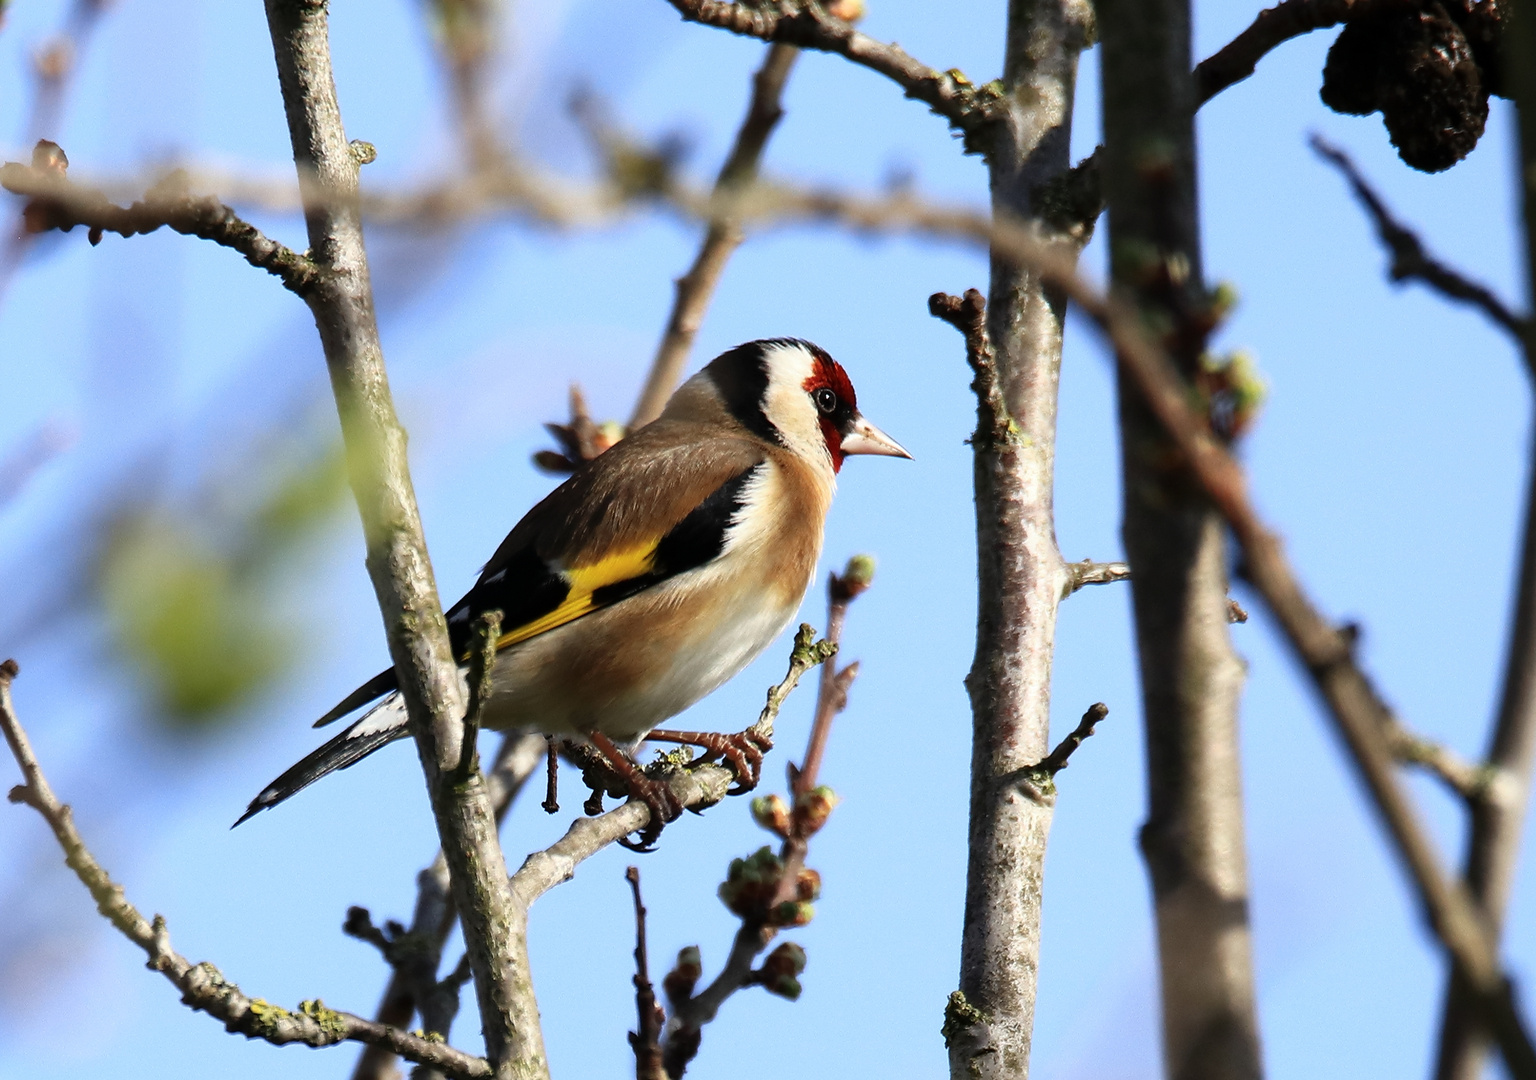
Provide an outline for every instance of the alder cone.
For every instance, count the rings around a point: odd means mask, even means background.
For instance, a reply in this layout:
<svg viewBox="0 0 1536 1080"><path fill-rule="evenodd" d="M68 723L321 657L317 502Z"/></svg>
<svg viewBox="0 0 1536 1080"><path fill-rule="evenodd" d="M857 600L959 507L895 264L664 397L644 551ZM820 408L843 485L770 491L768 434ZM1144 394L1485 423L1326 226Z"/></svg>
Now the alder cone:
<svg viewBox="0 0 1536 1080"><path fill-rule="evenodd" d="M1469 154L1485 130L1490 85L1497 86L1499 12L1493 0L1451 0L1450 6L1430 0L1420 7L1379 9L1347 24L1329 51L1320 95L1324 103L1337 112L1362 116L1379 110L1393 144L1406 164L1424 172L1445 170ZM1486 55L1493 80L1485 78L1481 57ZM1479 44L1476 49L1462 26L1468 27Z"/></svg>

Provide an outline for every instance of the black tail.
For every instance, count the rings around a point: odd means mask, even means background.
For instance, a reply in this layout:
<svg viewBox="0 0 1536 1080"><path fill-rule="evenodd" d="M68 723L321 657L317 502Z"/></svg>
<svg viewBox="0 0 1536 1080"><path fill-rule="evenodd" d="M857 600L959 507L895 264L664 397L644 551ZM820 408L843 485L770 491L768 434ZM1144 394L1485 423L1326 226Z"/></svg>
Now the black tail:
<svg viewBox="0 0 1536 1080"><path fill-rule="evenodd" d="M262 810L273 807L329 773L351 766L385 745L410 734L403 702L393 693L367 714L283 773L253 799L244 813L233 825L237 826Z"/></svg>

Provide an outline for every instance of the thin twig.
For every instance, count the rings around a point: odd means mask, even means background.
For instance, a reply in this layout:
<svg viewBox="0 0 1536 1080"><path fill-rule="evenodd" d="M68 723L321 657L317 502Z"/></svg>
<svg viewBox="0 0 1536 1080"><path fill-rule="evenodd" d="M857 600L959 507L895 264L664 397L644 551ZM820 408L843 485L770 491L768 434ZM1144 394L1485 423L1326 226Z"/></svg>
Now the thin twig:
<svg viewBox="0 0 1536 1080"><path fill-rule="evenodd" d="M1101 702L1090 706L1075 729L1057 745L1049 755L1039 763L1038 769L1053 777L1060 771L1068 766L1068 759L1083 742L1094 733L1095 726L1107 716L1109 711L1107 705Z"/></svg>
<svg viewBox="0 0 1536 1080"><path fill-rule="evenodd" d="M69 163L60 147L44 140L35 147L31 167L11 162L0 167L0 185L10 192L30 199L23 213L26 232L33 234L53 229L68 232L79 224L89 228L91 244L97 243L103 232L113 232L126 238L168 227L176 232L205 239L235 250L253 265L274 275L300 297L309 297L325 283L326 275L313 261L272 240L215 198L190 194L184 174L173 172L163 179L142 199L125 208L109 201L100 191L70 182L65 175Z"/></svg>
<svg viewBox="0 0 1536 1080"><path fill-rule="evenodd" d="M676 281L674 300L660 344L628 426L632 431L658 417L678 382L700 326L728 260L744 238L739 224L729 219L723 218L710 221L699 249L688 271ZM800 51L794 46L777 42L769 47L762 65L753 78L753 95L731 151L716 180L717 192L755 180L763 151L783 113L781 93Z"/></svg>
<svg viewBox="0 0 1536 1080"><path fill-rule="evenodd" d="M1196 66L1194 73L1197 86L1197 103L1202 105L1226 88L1253 75L1260 59L1277 46L1292 38L1317 30L1335 26L1361 14L1371 7L1404 0L1285 0L1275 6L1260 12L1253 22L1233 40Z"/></svg>
<svg viewBox="0 0 1536 1080"><path fill-rule="evenodd" d="M632 888L636 928L636 946L635 950L636 972L633 978L638 1018L637 1031L628 1034L636 1059L636 1080L666 1080L659 1040L665 1016L657 1001L649 976L646 935L646 910L642 902L640 888L640 873L638 867L628 866L625 876Z"/></svg>
<svg viewBox="0 0 1536 1080"><path fill-rule="evenodd" d="M1309 142L1318 155L1335 166L1346 178L1358 200L1371 216L1380 240L1390 251L1392 259L1388 273L1392 281L1419 280L1449 299L1476 307L1513 336L1517 344L1523 344L1528 320L1515 314L1487 287L1468 278L1428 254L1417 234L1395 218L1346 153L1314 133Z"/></svg>
<svg viewBox="0 0 1536 1080"><path fill-rule="evenodd" d="M1503 796L1474 804L1462 877L1495 936L1503 929L1522 848L1533 760L1536 756L1536 447L1534 443L1528 460L1523 529L1513 613L1508 636L1497 715L1485 759L1512 782L1503 785ZM1517 177L1522 209L1527 312L1536 312L1536 24L1525 10L1509 24L1501 44L1508 89L1515 100L1519 133ZM1439 1080L1477 1080L1482 1075L1487 1032L1462 982L1453 973L1448 981L1435 1076ZM1527 364L1536 368L1536 318L1528 318L1523 346Z"/></svg>
<svg viewBox="0 0 1536 1080"><path fill-rule="evenodd" d="M408 1060L436 1068L451 1076L472 1080L491 1076L490 1066L484 1059L358 1016L328 1008L319 999L303 1002L296 1013L248 996L209 962L194 964L172 948L165 920L159 916L147 921L91 853L74 825L70 809L56 799L14 709L10 686L19 671L14 661L0 662L0 728L26 782L10 790L9 801L31 806L46 820L64 854L65 861L96 902L98 910L120 932L147 954L149 969L161 972L181 993L184 1003L223 1022L227 1030L278 1045L297 1042L320 1048L350 1040L384 1047Z"/></svg>
<svg viewBox="0 0 1536 1080"><path fill-rule="evenodd" d="M1423 738L1410 731L1394 715L1389 722L1386 735L1394 757L1402 763L1419 766L1442 782L1452 792L1472 806L1489 798L1495 793L1502 772L1492 765L1470 763L1442 744Z"/></svg>

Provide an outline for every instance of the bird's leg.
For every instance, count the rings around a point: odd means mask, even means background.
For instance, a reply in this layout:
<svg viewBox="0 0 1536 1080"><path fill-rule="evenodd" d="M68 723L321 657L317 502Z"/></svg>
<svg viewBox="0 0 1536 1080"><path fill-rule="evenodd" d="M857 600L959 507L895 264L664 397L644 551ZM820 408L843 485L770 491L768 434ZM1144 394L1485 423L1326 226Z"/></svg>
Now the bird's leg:
<svg viewBox="0 0 1536 1080"><path fill-rule="evenodd" d="M745 731L731 734L708 732L654 730L646 736L647 740L663 741L697 746L703 749L706 757L723 757L731 766L737 777L738 783L728 794L740 794L754 789L758 784L764 756L773 746L772 739L749 728Z"/></svg>
<svg viewBox="0 0 1536 1080"><path fill-rule="evenodd" d="M599 732L593 732L587 737L626 784L632 797L641 800L650 810L650 820L641 832L637 843L621 839L622 845L636 851L645 852L652 850L665 824L681 815L682 807L666 784L647 777L633 761L606 736Z"/></svg>
<svg viewBox="0 0 1536 1080"><path fill-rule="evenodd" d="M558 753L556 737L552 736L546 736L547 744L547 788L545 800L541 805L547 814L553 814L559 812L558 795Z"/></svg>

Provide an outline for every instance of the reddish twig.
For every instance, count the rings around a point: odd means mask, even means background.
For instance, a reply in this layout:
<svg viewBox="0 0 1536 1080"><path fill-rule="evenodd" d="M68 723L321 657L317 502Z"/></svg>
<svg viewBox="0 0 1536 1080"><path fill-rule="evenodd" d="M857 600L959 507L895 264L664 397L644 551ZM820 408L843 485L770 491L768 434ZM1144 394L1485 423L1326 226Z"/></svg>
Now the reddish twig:
<svg viewBox="0 0 1536 1080"><path fill-rule="evenodd" d="M824 663L813 724L802 767L789 766L791 806L775 795L753 801L753 814L760 824L782 837L778 856L765 847L746 860L736 859L720 896L742 920L725 965L715 979L696 995L693 990L702 972L696 947L680 952L678 964L664 983L672 1013L662 1051L667 1076L681 1078L701 1045L703 1026L713 1020L726 999L745 986L760 985L781 996L797 997L800 989L797 977L805 963L804 951L788 942L779 945L756 970L751 965L784 926L804 925L811 918L811 902L819 892L819 875L803 866L809 840L824 823L836 802L834 794L815 784L833 718L846 706L847 692L859 669L856 662L836 672L831 657ZM854 556L841 575L831 574L828 585L829 617L825 641L836 651L849 603L871 585L875 562L868 556Z"/></svg>
<svg viewBox="0 0 1536 1080"><path fill-rule="evenodd" d="M638 1019L637 1031L628 1034L636 1059L636 1080L664 1080L665 1075L659 1041L665 1018L649 978L646 936L646 911L641 898L639 869L630 865L626 871L626 878L632 888L636 927L636 946L635 951L636 973L633 979L635 988Z"/></svg>

